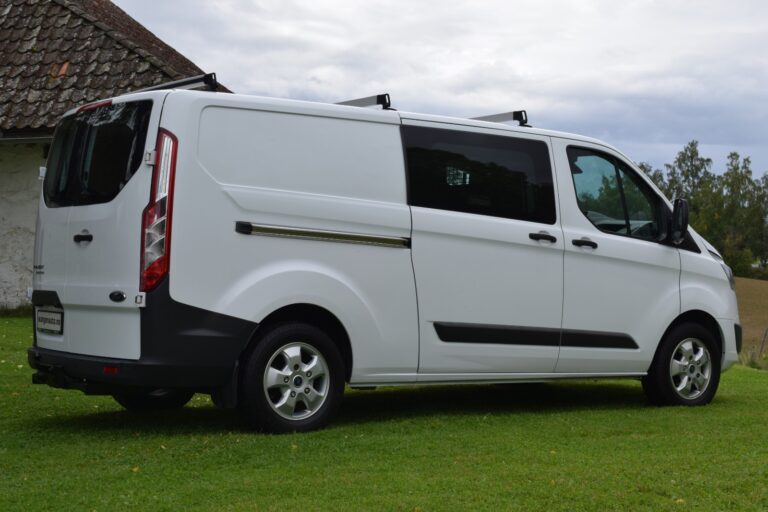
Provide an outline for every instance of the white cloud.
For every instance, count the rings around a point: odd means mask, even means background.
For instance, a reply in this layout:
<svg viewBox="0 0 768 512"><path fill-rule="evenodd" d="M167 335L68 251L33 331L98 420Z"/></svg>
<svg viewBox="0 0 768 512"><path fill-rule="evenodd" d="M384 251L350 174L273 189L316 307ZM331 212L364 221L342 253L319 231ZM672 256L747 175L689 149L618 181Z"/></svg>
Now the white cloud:
<svg viewBox="0 0 768 512"><path fill-rule="evenodd" d="M695 137L707 148L729 148L751 156L758 174L768 169L768 29L768 2L753 0L668 2L655 0L603 1L484 1L460 2L402 0L376 1L199 1L117 0L117 4L160 37L206 70L216 71L221 81L237 92L304 99L334 101L389 91L397 108L467 117L525 107L532 122L538 126L575 131L602 138L626 150L636 160L648 160L658 167L672 159L657 148L678 147ZM711 154L717 168L726 155Z"/></svg>

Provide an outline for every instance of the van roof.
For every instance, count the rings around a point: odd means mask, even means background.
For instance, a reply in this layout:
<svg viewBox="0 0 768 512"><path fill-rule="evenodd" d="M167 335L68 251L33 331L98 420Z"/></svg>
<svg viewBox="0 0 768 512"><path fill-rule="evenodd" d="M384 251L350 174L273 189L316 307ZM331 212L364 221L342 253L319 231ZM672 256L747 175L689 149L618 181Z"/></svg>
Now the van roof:
<svg viewBox="0 0 768 512"><path fill-rule="evenodd" d="M617 148L598 139L572 133L487 121L465 118L418 113L396 110L384 110L311 101L278 98L234 93L224 94L184 89L171 89L161 92L200 98L207 98L217 103L244 102L255 106L266 107L289 112L302 110L302 113L320 115L326 114L335 117L380 122L396 123L400 120L433 122L452 125L490 129L527 134L556 137L600 145L622 155L628 161L633 162L629 157ZM121 100L128 99L129 94L120 97ZM152 93L138 93L147 96Z"/></svg>
<svg viewBox="0 0 768 512"><path fill-rule="evenodd" d="M545 136L552 136L583 141L610 147L609 145L600 140L577 134L552 130L514 125L505 123L478 120L469 118L463 118L448 116L407 112L399 111L400 117L403 119L436 122L447 124L452 124L482 128L488 128L527 134L533 134Z"/></svg>

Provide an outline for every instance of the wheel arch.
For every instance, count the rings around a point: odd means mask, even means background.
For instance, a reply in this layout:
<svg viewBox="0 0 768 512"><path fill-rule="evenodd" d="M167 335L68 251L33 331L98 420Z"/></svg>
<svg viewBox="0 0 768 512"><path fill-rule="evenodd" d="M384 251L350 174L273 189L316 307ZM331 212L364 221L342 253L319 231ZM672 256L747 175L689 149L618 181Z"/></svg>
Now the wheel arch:
<svg viewBox="0 0 768 512"><path fill-rule="evenodd" d="M285 322L292 321L305 322L321 329L329 335L339 349L344 363L345 379L349 383L352 374L353 362L353 356L350 337L345 327L338 317L328 310L318 305L307 303L296 303L281 307L267 315L260 323L240 356L242 366L242 359L247 356L251 349L259 340L263 334L267 332L275 326Z"/></svg>
<svg viewBox="0 0 768 512"><path fill-rule="evenodd" d="M673 329L684 323L694 323L703 327L713 335L719 347L722 358L724 349L724 340L723 333L717 320L710 314L702 310L694 309L682 313L673 320L664 332L662 336L658 341L653 360L655 361L662 343L662 342Z"/></svg>

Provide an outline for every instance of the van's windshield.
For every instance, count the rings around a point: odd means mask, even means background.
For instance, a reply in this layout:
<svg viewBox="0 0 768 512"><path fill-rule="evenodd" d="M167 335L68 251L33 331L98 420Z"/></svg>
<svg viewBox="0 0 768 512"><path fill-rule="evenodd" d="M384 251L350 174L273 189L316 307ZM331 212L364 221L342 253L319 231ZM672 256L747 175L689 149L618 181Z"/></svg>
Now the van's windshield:
<svg viewBox="0 0 768 512"><path fill-rule="evenodd" d="M110 202L118 194L140 166L142 158L153 101L146 100L107 105L75 114L62 119L56 129L48 160L43 190L45 203L49 207L77 206Z"/></svg>

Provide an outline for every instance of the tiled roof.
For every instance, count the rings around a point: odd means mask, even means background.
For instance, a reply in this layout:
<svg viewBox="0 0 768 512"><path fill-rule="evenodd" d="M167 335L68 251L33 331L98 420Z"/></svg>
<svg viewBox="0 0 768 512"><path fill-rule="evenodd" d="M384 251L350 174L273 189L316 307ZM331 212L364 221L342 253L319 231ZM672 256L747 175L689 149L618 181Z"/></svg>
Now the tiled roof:
<svg viewBox="0 0 768 512"><path fill-rule="evenodd" d="M204 73L201 69L163 42L108 0L0 0L0 130L50 129L64 112L79 104L156 84Z"/></svg>

